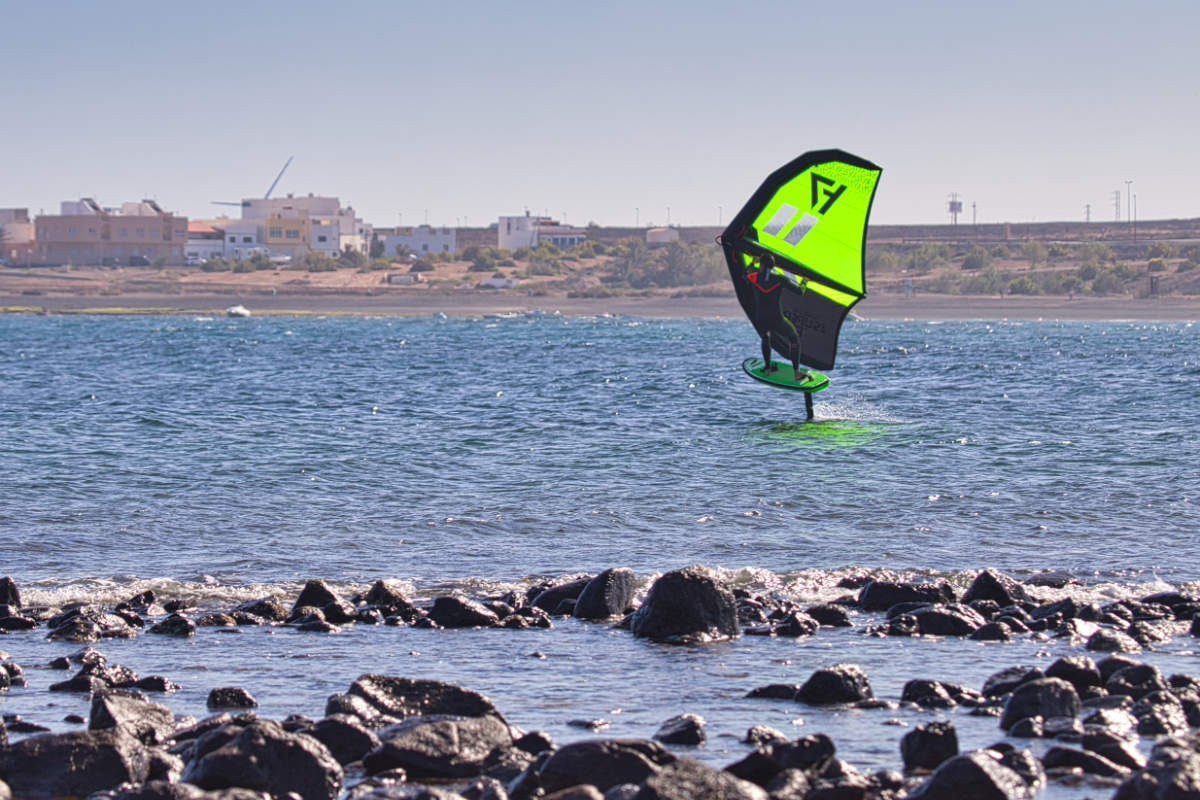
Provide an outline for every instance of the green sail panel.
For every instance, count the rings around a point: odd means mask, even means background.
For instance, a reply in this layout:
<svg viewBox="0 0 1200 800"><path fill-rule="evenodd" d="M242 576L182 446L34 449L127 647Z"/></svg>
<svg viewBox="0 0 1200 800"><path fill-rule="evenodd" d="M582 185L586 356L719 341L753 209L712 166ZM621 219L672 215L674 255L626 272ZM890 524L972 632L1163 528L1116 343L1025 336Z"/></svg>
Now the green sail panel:
<svg viewBox="0 0 1200 800"><path fill-rule="evenodd" d="M819 369L833 367L839 330L851 307L866 295L864 255L867 224L881 168L864 159L839 150L809 151L771 174L737 214L720 238L740 304L757 329L781 355ZM764 302L753 276L764 254L772 255L777 266L773 273L786 276L779 294L779 313L763 314Z"/></svg>

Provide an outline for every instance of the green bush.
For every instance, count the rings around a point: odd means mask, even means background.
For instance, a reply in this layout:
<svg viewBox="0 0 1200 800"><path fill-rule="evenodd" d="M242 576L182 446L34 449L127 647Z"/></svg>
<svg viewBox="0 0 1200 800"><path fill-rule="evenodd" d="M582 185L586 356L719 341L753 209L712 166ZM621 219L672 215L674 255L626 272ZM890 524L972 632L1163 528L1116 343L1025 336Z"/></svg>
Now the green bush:
<svg viewBox="0 0 1200 800"><path fill-rule="evenodd" d="M224 258L212 258L204 261L201 266L202 271L207 272L217 272L230 271L232 268L232 264Z"/></svg>
<svg viewBox="0 0 1200 800"><path fill-rule="evenodd" d="M254 272L258 269L253 261L244 261L240 259L234 262L233 269L233 273L249 273Z"/></svg>
<svg viewBox="0 0 1200 800"><path fill-rule="evenodd" d="M409 272L416 273L434 271L435 267L433 263L427 259L422 258L414 262L409 269Z"/></svg>
<svg viewBox="0 0 1200 800"><path fill-rule="evenodd" d="M976 245L963 259L962 268L968 270L980 270L989 266L991 262L991 256L985 248Z"/></svg>
<svg viewBox="0 0 1200 800"><path fill-rule="evenodd" d="M1154 273L1157 272L1165 272L1167 269L1165 260L1161 257L1150 258L1147 265L1148 272Z"/></svg>
<svg viewBox="0 0 1200 800"><path fill-rule="evenodd" d="M1007 289L1010 294L1029 295L1035 295L1040 294L1040 289L1036 282L1032 280L1029 276L1022 276L1011 281L1008 285Z"/></svg>
<svg viewBox="0 0 1200 800"><path fill-rule="evenodd" d="M1160 241L1156 241L1149 246L1148 251L1148 255L1151 259L1155 258L1164 259L1170 258L1174 255L1172 246L1168 242Z"/></svg>
<svg viewBox="0 0 1200 800"><path fill-rule="evenodd" d="M1177 272L1187 272L1196 268L1198 263L1197 259L1188 258L1178 264L1177 268Z"/></svg>

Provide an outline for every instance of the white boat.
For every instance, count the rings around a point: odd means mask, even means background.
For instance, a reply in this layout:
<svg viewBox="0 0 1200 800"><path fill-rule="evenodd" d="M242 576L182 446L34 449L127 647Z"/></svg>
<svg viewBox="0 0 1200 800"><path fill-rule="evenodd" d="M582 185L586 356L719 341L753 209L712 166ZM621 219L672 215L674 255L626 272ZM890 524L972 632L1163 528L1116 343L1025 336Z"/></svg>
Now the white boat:
<svg viewBox="0 0 1200 800"><path fill-rule="evenodd" d="M228 317L249 317L252 313L244 306L239 304L227 308L225 312Z"/></svg>

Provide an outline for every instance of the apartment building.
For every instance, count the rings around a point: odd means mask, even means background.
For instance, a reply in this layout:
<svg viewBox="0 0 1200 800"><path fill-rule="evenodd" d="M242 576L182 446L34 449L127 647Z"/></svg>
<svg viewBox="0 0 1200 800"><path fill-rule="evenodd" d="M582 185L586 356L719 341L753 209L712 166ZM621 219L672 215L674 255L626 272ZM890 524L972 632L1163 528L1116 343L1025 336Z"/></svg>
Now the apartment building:
<svg viewBox="0 0 1200 800"><path fill-rule="evenodd" d="M497 231L498 248L513 250L523 247L534 248L544 241L562 248L569 248L587 239L587 230L564 225L549 217L531 216L527 210L523 216L499 216Z"/></svg>
<svg viewBox="0 0 1200 800"><path fill-rule="evenodd" d="M36 241L32 261L38 264L110 265L163 263L182 264L187 240L188 218L164 211L156 201L125 202L119 207L104 207L91 198L84 198L79 201L63 201L59 215L39 215L34 224Z"/></svg>
<svg viewBox="0 0 1200 800"><path fill-rule="evenodd" d="M0 212L0 264L24 264L28 262L33 251L35 228L29 217L28 208L2 208Z"/></svg>

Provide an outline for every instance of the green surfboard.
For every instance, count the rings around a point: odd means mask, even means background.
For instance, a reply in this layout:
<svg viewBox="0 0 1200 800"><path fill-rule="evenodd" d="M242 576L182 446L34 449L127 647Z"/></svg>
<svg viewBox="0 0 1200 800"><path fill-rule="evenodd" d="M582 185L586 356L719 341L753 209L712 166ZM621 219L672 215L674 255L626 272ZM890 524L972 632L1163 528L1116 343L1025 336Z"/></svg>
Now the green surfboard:
<svg viewBox="0 0 1200 800"><path fill-rule="evenodd" d="M758 381L777 387L812 393L825 388L829 385L829 378L824 374L811 370L802 370L802 374L807 371L807 377L799 382L795 380L791 362L771 361L772 368L769 373L764 370L764 361L760 358L748 358L742 363L742 367L746 374Z"/></svg>

